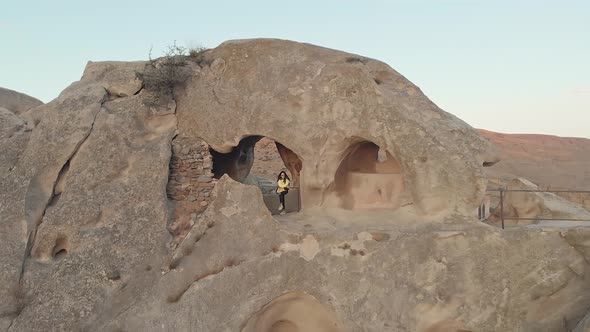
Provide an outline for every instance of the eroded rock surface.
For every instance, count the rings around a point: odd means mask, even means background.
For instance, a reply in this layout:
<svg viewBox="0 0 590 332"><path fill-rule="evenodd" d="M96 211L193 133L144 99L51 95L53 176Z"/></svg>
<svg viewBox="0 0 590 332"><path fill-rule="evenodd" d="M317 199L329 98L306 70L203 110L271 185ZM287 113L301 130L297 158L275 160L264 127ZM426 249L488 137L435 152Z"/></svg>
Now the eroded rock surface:
<svg viewBox="0 0 590 332"><path fill-rule="evenodd" d="M372 142L381 149L379 161L385 160L386 151L399 161L405 176L404 180L417 210L425 214L458 209L468 214L477 207L485 191L485 179L481 167L484 162L488 164L498 161L492 146L465 123L434 105L418 88L386 64L372 59L306 44L280 40L258 39L226 42L205 54L206 61L212 63L190 79L185 88L177 92L179 130L201 136L218 152L230 152L244 137L259 135L268 137L292 150L302 160L301 183L303 208L321 208L339 207L338 202L331 204L325 201L334 183L334 176L348 149L357 143Z"/></svg>
<svg viewBox="0 0 590 332"><path fill-rule="evenodd" d="M170 109L147 109L139 95L123 99L108 100L109 94L100 83L82 80L69 87L56 100L42 106L46 115L33 131L25 152L11 172L1 179L0 232L3 248L1 255L0 290L3 300L0 305L3 325L11 324L13 330L71 330L90 313L100 295L114 283L163 248L166 231L166 200L165 191L171 149L170 142L176 129L176 118Z"/></svg>
<svg viewBox="0 0 590 332"><path fill-rule="evenodd" d="M35 98L19 92L4 88L0 87L0 108L4 108L18 115L28 110L43 104L43 102Z"/></svg>
<svg viewBox="0 0 590 332"><path fill-rule="evenodd" d="M471 216L486 187L481 165L497 161L489 146L468 125L436 107L411 83L382 62L315 46L275 40L230 41L207 53L187 84L176 87L174 100L158 106L145 102L151 95L136 82L134 72L143 70L141 63L90 63L81 81L72 84L54 101L34 108L29 137L19 156L2 159L0 185L0 329L10 331L127 331L146 330L235 331L257 329L308 329L319 326L348 331L563 331L575 329L590 309L590 229L552 227L500 229L479 223ZM180 134L201 139L219 153L232 153L242 141L244 149L232 156L228 170L215 185L205 211L191 219L192 227L177 247L172 245L167 193L173 138ZM301 161L301 195L307 207L303 212L272 218L258 189L230 179L246 181L251 165L249 150L260 136L270 137L291 150L292 169L298 169L297 159ZM335 176L340 168L360 180L366 174L397 178L404 184L399 195L418 208L366 207L337 210L358 182L338 183ZM18 136L23 121L4 111L0 125ZM373 188L389 188L375 181ZM310 314L302 306L317 308Z"/></svg>
<svg viewBox="0 0 590 332"><path fill-rule="evenodd" d="M7 109L0 107L0 178L6 175L14 166L25 148L29 138L30 131L27 130L26 122L15 114Z"/></svg>
<svg viewBox="0 0 590 332"><path fill-rule="evenodd" d="M272 219L262 204L260 195L254 187L239 184L224 176L215 189L215 200L176 252L160 266L164 274L153 273L150 280L129 278L130 286L114 290L104 310L93 322L101 322L107 330L149 330L154 328L188 330L248 331L255 322L269 322L262 318L270 302L287 292L300 292L316 298L346 331L564 331L574 328L590 306L589 279L590 229L561 230L555 229L538 230L516 229L504 231L481 224L462 223L449 228L438 222L424 222L408 227L383 226L376 230L368 230L361 226L347 230L323 231L310 227L307 232L297 232ZM290 315L293 325L309 324L304 316ZM130 306L128 299L143 299Z"/></svg>

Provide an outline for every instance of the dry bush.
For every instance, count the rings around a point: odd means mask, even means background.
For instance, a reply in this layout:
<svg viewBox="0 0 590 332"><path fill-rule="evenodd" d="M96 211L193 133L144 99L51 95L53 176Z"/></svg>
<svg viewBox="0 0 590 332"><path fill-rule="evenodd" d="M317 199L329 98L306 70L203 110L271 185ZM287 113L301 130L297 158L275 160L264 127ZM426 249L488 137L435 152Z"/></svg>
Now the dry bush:
<svg viewBox="0 0 590 332"><path fill-rule="evenodd" d="M201 45L197 45L199 46L190 47L188 51L188 53L190 60L196 62L194 63L200 64L204 62L204 54L207 49Z"/></svg>
<svg viewBox="0 0 590 332"><path fill-rule="evenodd" d="M150 50L149 60L143 72L136 72L136 77L143 82L143 88L152 93L152 97L147 100L148 104L161 105L166 103L172 99L174 87L179 84L184 83L190 75L190 70L188 67L186 48L179 46L175 43L168 48L163 57L156 59L152 59Z"/></svg>
<svg viewBox="0 0 590 332"><path fill-rule="evenodd" d="M363 57L353 56L355 57L348 57L344 60L348 63L359 63L366 64L368 61L368 59Z"/></svg>

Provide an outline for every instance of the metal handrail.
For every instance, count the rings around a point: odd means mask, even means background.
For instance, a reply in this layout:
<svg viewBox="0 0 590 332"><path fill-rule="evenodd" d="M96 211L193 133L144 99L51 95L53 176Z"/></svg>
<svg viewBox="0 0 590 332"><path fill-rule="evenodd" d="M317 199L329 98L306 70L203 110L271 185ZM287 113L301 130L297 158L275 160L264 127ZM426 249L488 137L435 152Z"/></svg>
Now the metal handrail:
<svg viewBox="0 0 590 332"><path fill-rule="evenodd" d="M290 189L298 189L297 200L297 211L300 211L301 209L301 198L300 187L298 186L289 186ZM274 189L279 187L276 185L256 185L260 188L270 188Z"/></svg>
<svg viewBox="0 0 590 332"><path fill-rule="evenodd" d="M590 219L568 218L531 218L509 217L504 217L504 207L503 209L504 201L504 192L531 192L554 193L586 193L590 194L590 191L586 190L550 190L516 189L512 189L497 188L493 189L486 189L486 192L500 192L500 211L501 223L502 229L505 229L505 220L544 220L549 221L553 220L568 221L590 221Z"/></svg>
<svg viewBox="0 0 590 332"><path fill-rule="evenodd" d="M258 187L272 188L276 188L279 186L275 185L271 186L272 185L258 185ZM289 186L289 188L294 188L298 189L300 187L298 186Z"/></svg>
<svg viewBox="0 0 590 332"><path fill-rule="evenodd" d="M590 191L584 190L539 190L519 189L506 189L498 188L496 189L486 189L486 191L500 191L509 192L507 191L514 192L547 192L551 193L556 192L580 193L590 193Z"/></svg>

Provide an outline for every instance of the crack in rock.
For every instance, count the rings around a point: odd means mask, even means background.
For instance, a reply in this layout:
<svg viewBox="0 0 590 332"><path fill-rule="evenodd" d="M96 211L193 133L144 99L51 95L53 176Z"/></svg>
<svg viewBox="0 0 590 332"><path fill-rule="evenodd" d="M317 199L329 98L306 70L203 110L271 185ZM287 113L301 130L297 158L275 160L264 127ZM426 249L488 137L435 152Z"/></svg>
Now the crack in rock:
<svg viewBox="0 0 590 332"><path fill-rule="evenodd" d="M94 115L88 130L82 139L76 145L71 153L55 175L49 171L41 172L31 179L29 186L25 195L25 217L28 231L27 240L19 274L17 288L15 291L19 296L24 296L24 277L27 263L36 239L38 227L41 225L47 209L56 198L60 195L63 188L56 188L69 170L70 161L75 157L80 148L92 133L96 119L100 112L103 111L103 105L107 100L108 92L100 102L100 107ZM10 324L9 329L18 317L23 308L19 308L16 315ZM50 183L50 193L45 183Z"/></svg>

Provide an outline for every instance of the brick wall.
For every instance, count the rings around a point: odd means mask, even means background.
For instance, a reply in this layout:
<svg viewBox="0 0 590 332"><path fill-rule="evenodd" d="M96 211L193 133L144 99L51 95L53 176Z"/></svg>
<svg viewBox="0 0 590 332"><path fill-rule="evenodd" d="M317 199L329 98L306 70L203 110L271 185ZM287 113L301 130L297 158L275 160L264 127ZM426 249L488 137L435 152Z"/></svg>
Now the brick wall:
<svg viewBox="0 0 590 332"><path fill-rule="evenodd" d="M217 181L213 178L212 169L213 163L208 144L199 138L184 137L179 134L172 142L172 154L170 162L169 179L167 186L167 196L169 200L170 214L168 229L173 236L173 240L170 245L174 248L183 239L194 224L198 215L205 210L210 201L210 195Z"/></svg>
<svg viewBox="0 0 590 332"><path fill-rule="evenodd" d="M217 180L213 179L212 168L212 158L209 152L209 145L202 140L197 138L177 137L172 141L172 147L173 153L171 157L169 179L167 190L168 199L176 201L208 202L210 193L214 186ZM201 205L206 206L207 202Z"/></svg>

